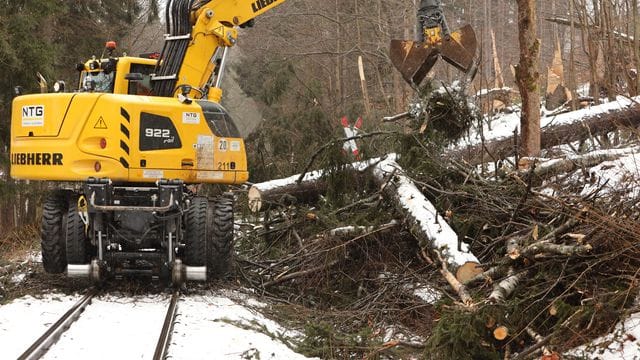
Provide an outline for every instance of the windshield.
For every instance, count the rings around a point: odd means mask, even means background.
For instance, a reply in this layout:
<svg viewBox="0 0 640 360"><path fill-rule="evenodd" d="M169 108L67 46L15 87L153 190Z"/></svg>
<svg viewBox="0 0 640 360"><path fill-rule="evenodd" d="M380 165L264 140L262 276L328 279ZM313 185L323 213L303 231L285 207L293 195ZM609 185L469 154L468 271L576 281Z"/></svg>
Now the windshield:
<svg viewBox="0 0 640 360"><path fill-rule="evenodd" d="M107 74L102 71L95 71L93 72L83 71L81 75L81 80L80 82L82 91L96 92L113 93L113 86L114 82L115 72L112 71Z"/></svg>

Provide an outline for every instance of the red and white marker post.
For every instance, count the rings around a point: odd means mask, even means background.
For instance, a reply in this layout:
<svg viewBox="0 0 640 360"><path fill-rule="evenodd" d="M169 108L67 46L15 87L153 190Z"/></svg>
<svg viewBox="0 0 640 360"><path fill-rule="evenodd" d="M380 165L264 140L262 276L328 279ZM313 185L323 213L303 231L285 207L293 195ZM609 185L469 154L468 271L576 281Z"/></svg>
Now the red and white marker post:
<svg viewBox="0 0 640 360"><path fill-rule="evenodd" d="M354 125L350 124L346 116L343 116L341 120L341 124L343 128L347 139L358 135L363 124L363 118L359 117ZM351 153L354 157L355 160L360 160L360 153L355 139L350 139L352 140L345 141L343 145L343 151L347 154Z"/></svg>

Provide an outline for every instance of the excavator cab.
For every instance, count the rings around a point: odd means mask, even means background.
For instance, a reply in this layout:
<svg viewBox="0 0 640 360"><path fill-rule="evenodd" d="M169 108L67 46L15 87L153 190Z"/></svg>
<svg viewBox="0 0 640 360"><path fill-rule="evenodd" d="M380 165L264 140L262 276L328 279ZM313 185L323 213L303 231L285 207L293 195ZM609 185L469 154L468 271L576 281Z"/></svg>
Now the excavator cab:
<svg viewBox="0 0 640 360"><path fill-rule="evenodd" d="M390 46L390 58L392 63L400 72L405 80L414 88L418 87L435 64L437 60L441 58L461 71L472 76L475 67L477 43L475 33L469 24L455 31L450 32L440 5L438 1L427 0L422 2L427 5L419 11L418 20L420 27L420 37L422 41L398 40L392 40Z"/></svg>
<svg viewBox="0 0 640 360"><path fill-rule="evenodd" d="M122 57L112 57L100 59L91 59L84 63L79 63L76 67L79 72L78 92L110 93L115 94L144 95L151 95L152 90L151 79L157 63L156 59L144 57L134 57L124 56Z"/></svg>

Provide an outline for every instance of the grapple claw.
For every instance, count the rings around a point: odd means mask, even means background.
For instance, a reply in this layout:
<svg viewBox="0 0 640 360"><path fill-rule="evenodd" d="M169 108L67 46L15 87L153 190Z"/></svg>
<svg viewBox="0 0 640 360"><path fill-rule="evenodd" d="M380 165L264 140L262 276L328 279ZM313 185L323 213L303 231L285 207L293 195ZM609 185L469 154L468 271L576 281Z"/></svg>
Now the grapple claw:
<svg viewBox="0 0 640 360"><path fill-rule="evenodd" d="M424 43L415 41L397 40L392 40L390 47L390 58L392 63L400 72L405 80L411 85L417 86L422 82L436 62L440 56L447 62L461 71L466 73L471 70L475 59L477 44L475 33L470 25L466 25L460 29L451 33L447 40L441 39L435 42L430 42Z"/></svg>

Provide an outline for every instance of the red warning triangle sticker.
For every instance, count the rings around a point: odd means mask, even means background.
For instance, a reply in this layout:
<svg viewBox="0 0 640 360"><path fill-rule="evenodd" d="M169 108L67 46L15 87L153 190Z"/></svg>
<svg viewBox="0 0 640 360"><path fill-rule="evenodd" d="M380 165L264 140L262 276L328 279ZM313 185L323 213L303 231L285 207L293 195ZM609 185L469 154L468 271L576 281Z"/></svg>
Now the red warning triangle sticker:
<svg viewBox="0 0 640 360"><path fill-rule="evenodd" d="M107 125L103 118L101 116L94 126L94 129L108 129Z"/></svg>

